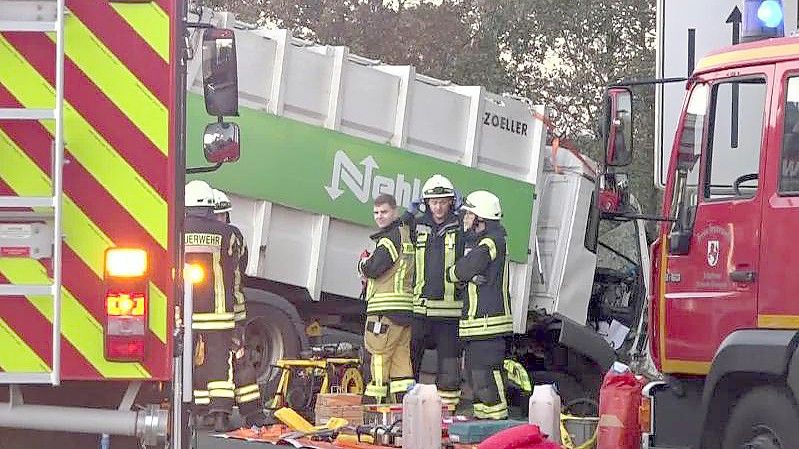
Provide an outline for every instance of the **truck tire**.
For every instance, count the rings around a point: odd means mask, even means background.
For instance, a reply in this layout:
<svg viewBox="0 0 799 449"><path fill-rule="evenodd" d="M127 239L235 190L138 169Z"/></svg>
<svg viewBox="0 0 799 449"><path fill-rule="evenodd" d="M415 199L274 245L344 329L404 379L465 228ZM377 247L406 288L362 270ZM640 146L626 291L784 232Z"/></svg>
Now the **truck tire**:
<svg viewBox="0 0 799 449"><path fill-rule="evenodd" d="M255 289L245 288L245 295L247 299L247 319L245 339L248 352L256 367L260 384L265 384L278 375L277 371L272 367L282 358L296 358L307 342L303 332L304 327L299 315L293 305L282 297L272 293Z"/></svg>
<svg viewBox="0 0 799 449"><path fill-rule="evenodd" d="M795 448L799 438L799 413L790 393L787 389L773 386L762 386L752 390L742 396L733 409L724 432L723 449L782 449Z"/></svg>

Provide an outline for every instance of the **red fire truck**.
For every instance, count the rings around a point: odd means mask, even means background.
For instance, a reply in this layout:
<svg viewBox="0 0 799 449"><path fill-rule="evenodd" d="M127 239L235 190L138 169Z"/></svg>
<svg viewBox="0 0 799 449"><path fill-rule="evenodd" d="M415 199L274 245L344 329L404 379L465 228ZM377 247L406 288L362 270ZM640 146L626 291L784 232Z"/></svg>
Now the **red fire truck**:
<svg viewBox="0 0 799 449"><path fill-rule="evenodd" d="M649 328L651 356L664 378L645 387L642 414L644 448L767 449L799 448L799 297L799 277L792 272L799 261L799 252L792 244L799 222L799 38L756 39L762 30L775 35L773 15L781 3L773 1L745 2L745 13L759 12L760 24L750 17L744 19L747 42L709 54L700 60L686 84L686 96L671 154L658 238L651 248L653 262ZM608 88L605 129L608 142L615 142L622 127L615 111L632 105L630 89L624 85ZM629 161L617 158L609 146L606 161L613 172Z"/></svg>
<svg viewBox="0 0 799 449"><path fill-rule="evenodd" d="M207 111L220 119L206 128L206 158L217 164L237 157L237 125L223 122L221 116L234 115L237 102L235 43L232 31L185 23L186 7L184 0L121 1L107 0L0 1L0 6L0 384L9 385L0 389L0 446L5 447L67 447L63 433L38 433L48 431L92 434L122 435L139 439L145 444L154 445L171 433L173 447L179 447L186 414L182 412L182 330L187 321L180 319L183 294L181 281L183 194L185 171L185 68L191 52L189 41L202 42ZM167 428L172 411L172 429Z"/></svg>

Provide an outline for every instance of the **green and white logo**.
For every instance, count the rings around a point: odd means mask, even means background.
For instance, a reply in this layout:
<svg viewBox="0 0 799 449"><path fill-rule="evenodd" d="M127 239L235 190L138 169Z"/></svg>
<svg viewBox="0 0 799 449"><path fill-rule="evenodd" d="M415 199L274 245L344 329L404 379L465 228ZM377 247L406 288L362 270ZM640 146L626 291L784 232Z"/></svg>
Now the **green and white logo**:
<svg viewBox="0 0 799 449"><path fill-rule="evenodd" d="M241 107L240 116L234 119L241 127L241 158L238 162L224 165L217 171L192 177L206 180L215 187L243 196L270 201L274 203L363 225L373 227L371 201L381 193L392 193L400 204L407 207L413 199L418 198L424 180L437 173L447 176L463 195L482 189L491 191L501 199L504 215L502 222L508 232L509 252L512 260L525 263L528 257L534 188L531 184L348 135L319 127ZM192 94L188 100L188 120L187 167L206 165L200 150L203 129L208 118L200 96Z"/></svg>
<svg viewBox="0 0 799 449"><path fill-rule="evenodd" d="M337 150L335 154L332 167L330 184L324 187L331 199L335 201L345 193L344 187L348 190L362 203L370 202L382 194L392 194L396 199L398 204L408 207L413 199L419 198L421 189L422 181L418 178L409 179L406 174L398 173L393 177L389 177L379 174L380 166L373 156L369 155L357 164L353 162L343 150Z"/></svg>

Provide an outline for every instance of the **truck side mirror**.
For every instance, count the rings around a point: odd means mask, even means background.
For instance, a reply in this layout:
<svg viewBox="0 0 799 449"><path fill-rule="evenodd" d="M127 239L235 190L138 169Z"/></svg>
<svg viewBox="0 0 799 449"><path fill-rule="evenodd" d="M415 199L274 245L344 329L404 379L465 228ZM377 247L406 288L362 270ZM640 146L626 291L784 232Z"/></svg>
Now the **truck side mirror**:
<svg viewBox="0 0 799 449"><path fill-rule="evenodd" d="M203 149L205 157L208 162L218 164L237 161L240 156L240 131L239 127L236 123L224 122L220 122L208 124L205 129L203 137Z"/></svg>
<svg viewBox="0 0 799 449"><path fill-rule="evenodd" d="M612 87L605 92L605 117L603 129L603 133L605 148L605 165L610 166L626 166L632 162L633 141L632 136L632 93L627 87Z"/></svg>
<svg viewBox="0 0 799 449"><path fill-rule="evenodd" d="M205 103L207 113L212 116L238 116L238 91L236 45L234 31L229 29L209 28L204 32L202 49L203 57L203 79Z"/></svg>

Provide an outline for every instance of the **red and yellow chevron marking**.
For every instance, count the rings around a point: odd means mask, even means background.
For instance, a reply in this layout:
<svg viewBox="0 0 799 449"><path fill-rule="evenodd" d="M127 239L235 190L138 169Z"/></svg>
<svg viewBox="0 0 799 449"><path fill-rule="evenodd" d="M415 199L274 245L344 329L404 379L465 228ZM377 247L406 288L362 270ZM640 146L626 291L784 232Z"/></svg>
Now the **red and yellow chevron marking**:
<svg viewBox="0 0 799 449"><path fill-rule="evenodd" d="M176 175L170 124L174 118L175 88L171 44L173 0L160 0L147 3L115 3L91 0L68 0L65 33L65 101L64 105L65 155L69 162L64 168L63 228L62 347L62 379L168 379L170 375L170 325L173 292L174 214L179 211L174 203ZM106 249L116 246L137 246L149 251L151 267L149 322L145 361L124 363L105 361L103 343L103 259ZM54 35L27 33L0 33L0 107L52 108L54 104L55 56ZM52 364L51 324L54 314L51 297L0 297L0 372L48 372ZM48 196L51 188L51 144L54 133L54 121L0 121L0 195ZM0 282L16 284L50 284L50 261L19 258L0 258Z"/></svg>

